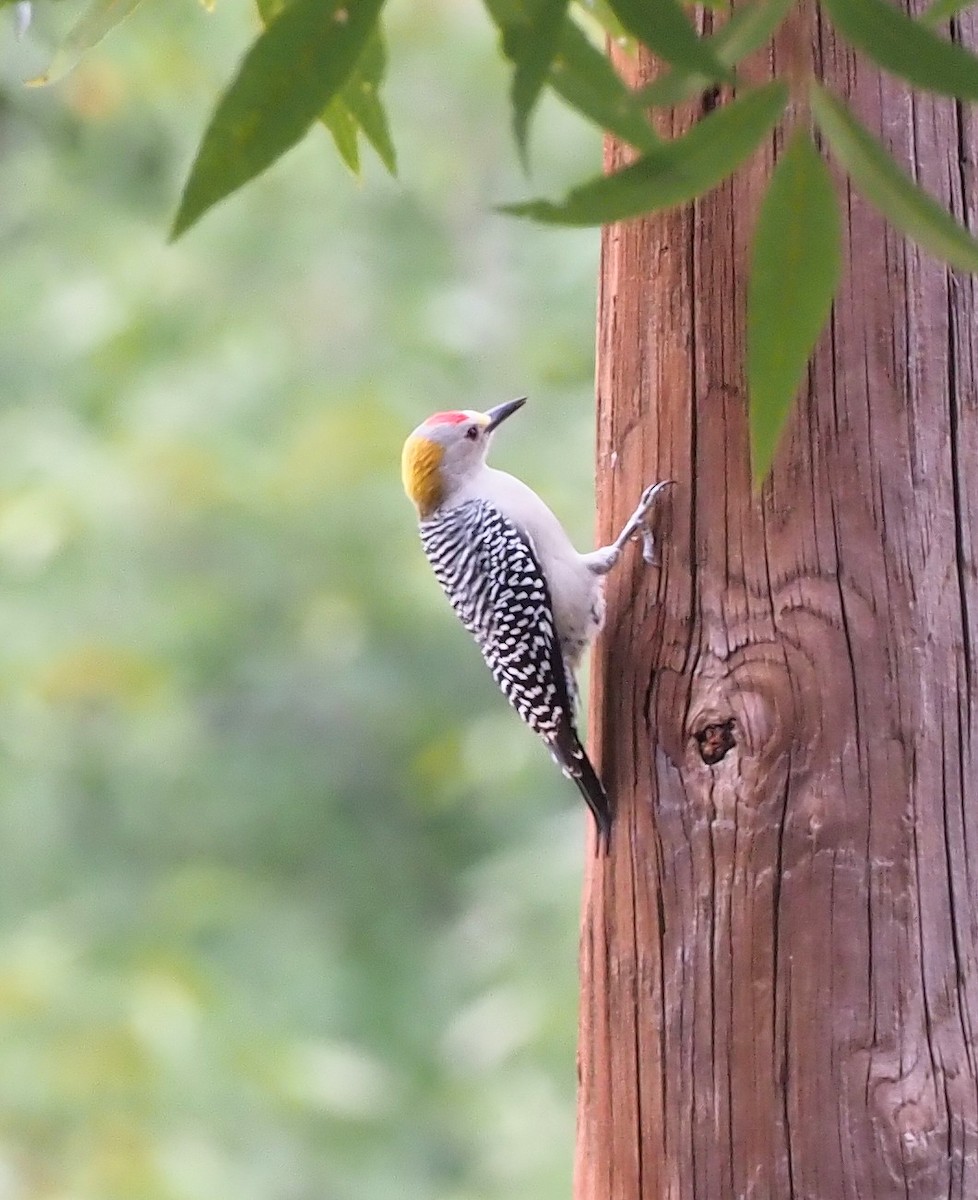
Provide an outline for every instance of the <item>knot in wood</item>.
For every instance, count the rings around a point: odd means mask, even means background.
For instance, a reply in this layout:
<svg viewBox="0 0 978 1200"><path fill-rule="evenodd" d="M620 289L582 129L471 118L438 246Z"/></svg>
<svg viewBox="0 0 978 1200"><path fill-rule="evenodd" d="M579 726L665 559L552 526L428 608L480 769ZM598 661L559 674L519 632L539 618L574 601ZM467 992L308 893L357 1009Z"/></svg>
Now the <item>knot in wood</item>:
<svg viewBox="0 0 978 1200"><path fill-rule="evenodd" d="M819 738L821 705L819 693L805 665L789 646L772 642L752 642L725 656L705 652L700 657L690 690L685 735L697 766L712 766L735 757L741 768L750 761L765 775L778 763L790 754L797 770Z"/></svg>
<svg viewBox="0 0 978 1200"><path fill-rule="evenodd" d="M748 811L778 821L784 807L785 785L789 769L796 784L807 774L812 756L821 741L822 706L817 678L806 657L795 646L777 641L742 642L730 653L703 647L695 660L676 671L664 670L659 677L654 718L660 747L679 770L684 782L684 813L697 812L706 820L742 820Z"/></svg>
<svg viewBox="0 0 978 1200"><path fill-rule="evenodd" d="M699 746L699 751L704 763L711 766L719 763L736 744L734 732L734 720L731 718L727 720L708 724L693 734Z"/></svg>

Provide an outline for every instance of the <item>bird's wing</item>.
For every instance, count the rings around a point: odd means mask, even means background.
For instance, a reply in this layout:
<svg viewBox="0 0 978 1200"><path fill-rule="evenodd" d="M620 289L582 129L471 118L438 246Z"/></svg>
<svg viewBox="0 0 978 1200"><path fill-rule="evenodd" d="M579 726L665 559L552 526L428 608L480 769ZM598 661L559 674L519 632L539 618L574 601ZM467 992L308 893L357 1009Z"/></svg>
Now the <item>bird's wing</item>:
<svg viewBox="0 0 978 1200"><path fill-rule="evenodd" d="M432 568L463 624L474 637L498 685L523 719L550 743L571 715L566 675L558 644L548 584L531 543L506 516L485 500L470 500L422 524L422 540Z"/></svg>
<svg viewBox="0 0 978 1200"><path fill-rule="evenodd" d="M575 781L595 815L600 830L606 833L611 821L607 798L573 726L572 686L556 632L552 603L547 580L530 539L493 505L478 499L466 502L421 524L422 540L432 568L461 621L475 639L496 682L523 720L545 740L559 765Z"/></svg>

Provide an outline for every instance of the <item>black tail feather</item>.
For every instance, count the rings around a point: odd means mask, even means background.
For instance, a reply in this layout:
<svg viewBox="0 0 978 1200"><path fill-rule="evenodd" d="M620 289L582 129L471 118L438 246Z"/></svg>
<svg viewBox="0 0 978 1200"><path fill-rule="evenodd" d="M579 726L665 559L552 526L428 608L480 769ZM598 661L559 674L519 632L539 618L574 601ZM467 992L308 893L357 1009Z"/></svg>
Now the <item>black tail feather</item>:
<svg viewBox="0 0 978 1200"><path fill-rule="evenodd" d="M592 814L596 825L598 852L605 854L609 852L613 813L609 798L587 754L576 736L573 735L572 745L565 744L571 739L562 739L552 747L553 755L563 770L575 783Z"/></svg>

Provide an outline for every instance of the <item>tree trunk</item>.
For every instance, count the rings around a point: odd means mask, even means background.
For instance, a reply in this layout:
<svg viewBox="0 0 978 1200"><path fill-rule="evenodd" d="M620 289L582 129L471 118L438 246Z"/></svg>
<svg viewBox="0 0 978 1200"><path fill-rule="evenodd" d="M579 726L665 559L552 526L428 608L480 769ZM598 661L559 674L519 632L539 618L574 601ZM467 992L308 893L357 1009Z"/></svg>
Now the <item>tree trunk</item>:
<svg viewBox="0 0 978 1200"><path fill-rule="evenodd" d="M750 494L744 376L746 267L754 220L772 163L768 152L696 206L605 230L598 334L599 522L604 536L620 526L646 482L675 478L659 574L633 554L609 587L609 625L595 663L592 700L598 761L618 809L611 856L589 861L583 911L577 1200L976 1200L978 1196L978 601L978 291L974 277L953 273L905 240L840 180L848 266L831 321L761 497ZM817 72L943 204L978 229L975 115L950 101L916 93L852 56L815 12L801 44ZM789 32L755 77L791 57ZM962 15L966 43L978 46L978 16ZM620 146L608 145L608 166L626 161Z"/></svg>

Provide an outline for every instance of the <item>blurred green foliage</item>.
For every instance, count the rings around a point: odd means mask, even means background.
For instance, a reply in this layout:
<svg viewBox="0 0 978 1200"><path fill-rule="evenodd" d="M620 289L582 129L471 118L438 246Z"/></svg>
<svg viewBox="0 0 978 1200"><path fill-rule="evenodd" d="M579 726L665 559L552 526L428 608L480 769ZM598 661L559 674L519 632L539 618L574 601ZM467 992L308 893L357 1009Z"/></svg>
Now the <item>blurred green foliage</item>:
<svg viewBox="0 0 978 1200"><path fill-rule="evenodd" d="M6 1200L486 1200L567 1196L572 1162L578 884L585 817L575 794L505 705L430 577L397 476L400 441L432 409L487 405L526 391L532 402L497 445L496 460L532 480L586 545L591 539L591 385L597 233L545 231L490 212L522 186L507 127L507 71L476 3L392 3L389 102L402 175L392 181L372 158L360 185L343 172L323 130L173 247L164 232L213 99L258 24L254 14L234 4L144 6L55 89L24 91L79 10L70 3L40 8L31 34L15 42L9 9L0 13L0 726L0 1196ZM552 190L597 165L598 135L545 101L534 129L535 178Z"/></svg>

